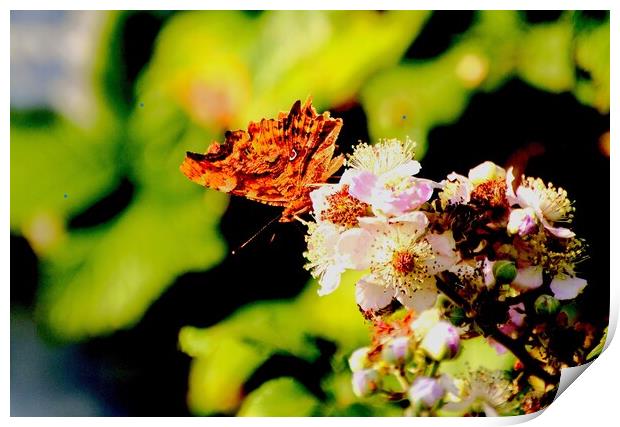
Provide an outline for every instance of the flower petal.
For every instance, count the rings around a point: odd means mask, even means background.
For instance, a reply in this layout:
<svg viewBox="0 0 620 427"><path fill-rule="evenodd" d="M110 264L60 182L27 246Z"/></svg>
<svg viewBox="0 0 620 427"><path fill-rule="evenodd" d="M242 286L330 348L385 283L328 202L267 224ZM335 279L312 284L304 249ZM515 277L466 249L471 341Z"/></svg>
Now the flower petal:
<svg viewBox="0 0 620 427"><path fill-rule="evenodd" d="M541 216L540 219L545 228L550 232L557 237L562 238L571 238L575 236L575 233L570 230L566 228L560 227L553 227L545 218Z"/></svg>
<svg viewBox="0 0 620 427"><path fill-rule="evenodd" d="M373 235L366 230L359 228L351 228L341 234L336 247L336 252L338 260L345 268L349 268L357 270L362 270L368 268L370 264L370 246L373 240Z"/></svg>
<svg viewBox="0 0 620 427"><path fill-rule="evenodd" d="M327 209L328 209L327 198L330 195L338 191L340 186L336 184L325 184L310 192L310 196L312 203L313 210L317 218L320 218L320 213Z"/></svg>
<svg viewBox="0 0 620 427"><path fill-rule="evenodd" d="M373 200L373 195L375 192L375 188L377 184L378 177L373 173L366 171L361 171L350 178L351 182L349 189L349 194L361 201L372 204Z"/></svg>
<svg viewBox="0 0 620 427"><path fill-rule="evenodd" d="M531 267L522 268L517 270L517 275L513 281L512 285L522 290L535 289L541 286L543 282L543 274L542 267L538 266L529 266Z"/></svg>
<svg viewBox="0 0 620 427"><path fill-rule="evenodd" d="M344 271L344 269L337 265L332 265L326 269L323 275L319 279L320 288L317 292L319 296L327 295L331 293L337 289L340 283L340 279L341 275Z"/></svg>
<svg viewBox="0 0 620 427"><path fill-rule="evenodd" d="M430 233L426 235L425 239L431 244L435 254L435 259L429 260L427 264L430 274L436 274L442 271L448 270L458 262L459 258L455 248L455 241L451 231L448 231L441 234Z"/></svg>
<svg viewBox="0 0 620 427"><path fill-rule="evenodd" d="M587 285L587 281L583 279L575 277L568 277L564 278L556 277L551 281L550 287L555 297L559 300L564 300L573 299L577 297L583 290Z"/></svg>
<svg viewBox="0 0 620 427"><path fill-rule="evenodd" d="M378 310L388 305L394 296L394 288L387 288L374 283L372 276L365 276L356 283L356 303L364 310Z"/></svg>
<svg viewBox="0 0 620 427"><path fill-rule="evenodd" d="M405 295L407 294L396 292L396 299L404 306L413 310L418 313L433 307L436 301L438 294L437 289L425 288L417 291L410 295Z"/></svg>

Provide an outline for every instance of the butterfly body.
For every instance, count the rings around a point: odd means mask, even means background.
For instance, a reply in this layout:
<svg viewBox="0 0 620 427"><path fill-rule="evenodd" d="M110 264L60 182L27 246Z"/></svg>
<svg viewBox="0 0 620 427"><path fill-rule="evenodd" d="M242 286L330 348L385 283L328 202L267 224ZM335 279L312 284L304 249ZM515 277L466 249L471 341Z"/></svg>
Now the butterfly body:
<svg viewBox="0 0 620 427"><path fill-rule="evenodd" d="M342 120L331 118L328 112L318 115L308 99L303 105L298 100L288 113L280 113L276 119L264 119L259 122L249 122L248 130L226 131L224 143L213 143L204 154L188 152L180 170L191 180L203 186L263 203L284 208L280 222L290 222L296 216L309 210L311 206L309 194L312 189L312 184L323 183L340 168L343 162L342 155L334 157L335 142L342 125Z"/></svg>

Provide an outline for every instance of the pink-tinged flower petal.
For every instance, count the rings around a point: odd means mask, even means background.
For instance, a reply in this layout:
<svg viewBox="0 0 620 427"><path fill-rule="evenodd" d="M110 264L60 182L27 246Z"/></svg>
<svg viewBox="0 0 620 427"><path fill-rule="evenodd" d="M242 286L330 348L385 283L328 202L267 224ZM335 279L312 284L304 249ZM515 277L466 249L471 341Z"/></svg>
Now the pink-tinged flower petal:
<svg viewBox="0 0 620 427"><path fill-rule="evenodd" d="M487 337L486 339L488 344L495 349L495 350L498 355L502 355L506 353L507 351L506 347L505 347L491 337Z"/></svg>
<svg viewBox="0 0 620 427"><path fill-rule="evenodd" d="M373 207L381 211L385 214L391 216L400 216L421 206L430 199L433 193L433 187L426 182L420 182L411 178L410 187L398 192L388 190L383 188L379 189L375 189L373 196Z"/></svg>
<svg viewBox="0 0 620 427"><path fill-rule="evenodd" d="M482 263L482 270L484 278L484 283L487 288L493 287L496 283L496 279L493 273L493 267L495 263L494 261L490 261L489 259L485 257Z"/></svg>
<svg viewBox="0 0 620 427"><path fill-rule="evenodd" d="M396 299L404 306L413 310L418 313L433 307L436 301L438 294L434 283L436 279L431 278L428 286L418 290L409 296L399 292L396 292Z"/></svg>
<svg viewBox="0 0 620 427"><path fill-rule="evenodd" d="M515 305L511 305L509 308L508 313L510 321L516 326L519 327L524 324L524 320L526 316L524 303L520 303Z"/></svg>
<svg viewBox="0 0 620 427"><path fill-rule="evenodd" d="M408 392L408 396L411 402L415 405L422 404L429 408L435 405L445 394L445 389L438 379L422 376L417 376Z"/></svg>
<svg viewBox="0 0 620 427"><path fill-rule="evenodd" d="M557 237L562 238L571 238L575 236L575 233L570 230L566 228L560 227L553 227L545 218L541 216L541 221L545 228L546 229L550 232Z"/></svg>
<svg viewBox="0 0 620 427"><path fill-rule="evenodd" d="M362 270L368 268L370 264L370 246L373 240L372 234L366 230L359 228L351 228L341 234L336 247L336 253L339 261L343 264L345 268L349 268L357 270Z"/></svg>
<svg viewBox="0 0 620 427"><path fill-rule="evenodd" d="M317 292L319 296L327 295L331 293L337 289L340 283L341 274L344 272L344 268L338 265L334 265L327 268L323 275L320 277L319 282L320 287Z"/></svg>
<svg viewBox="0 0 620 427"><path fill-rule="evenodd" d="M522 268L517 270L517 275L512 283L513 286L522 290L536 289L542 285L543 281L543 274L542 267L538 266L532 266L530 267Z"/></svg>
<svg viewBox="0 0 620 427"><path fill-rule="evenodd" d="M587 281L583 279L575 277L568 277L564 278L556 277L551 281L550 287L555 297L559 300L567 300L576 298L583 290L587 285Z"/></svg>
<svg viewBox="0 0 620 427"><path fill-rule="evenodd" d="M455 241L451 231L448 231L441 234L430 233L425 238L431 245L435 254L435 258L428 261L427 265L430 274L436 274L442 271L448 270L452 267L460 260L455 248Z"/></svg>
<svg viewBox="0 0 620 427"><path fill-rule="evenodd" d="M378 310L388 305L394 296L394 288L387 288L374 283L372 276L365 276L356 283L356 303L364 310Z"/></svg>
<svg viewBox="0 0 620 427"><path fill-rule="evenodd" d="M339 185L349 185L350 188L353 183L353 181L360 173L364 172L356 169L348 168L350 169L345 169L339 181Z"/></svg>
<svg viewBox="0 0 620 427"><path fill-rule="evenodd" d="M361 201L372 204L373 200L373 195L376 191L378 177L373 173L366 171L362 171L351 177L351 183L349 189L349 194Z"/></svg>

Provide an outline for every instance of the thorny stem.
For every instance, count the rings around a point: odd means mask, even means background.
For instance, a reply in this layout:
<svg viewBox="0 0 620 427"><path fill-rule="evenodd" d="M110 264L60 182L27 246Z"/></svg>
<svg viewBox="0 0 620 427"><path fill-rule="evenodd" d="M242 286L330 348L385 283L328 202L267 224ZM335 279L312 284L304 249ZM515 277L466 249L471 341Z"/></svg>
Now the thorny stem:
<svg viewBox="0 0 620 427"><path fill-rule="evenodd" d="M499 331L496 325L478 321L479 317L485 317L471 309L471 304L447 284L451 280L443 274L437 282L437 288L454 302L465 310L469 318L478 325L485 335L492 338L512 352L522 363L525 370L549 383L555 384L558 379L558 375L553 375L546 371L528 352L525 348L525 344L519 340L511 338Z"/></svg>

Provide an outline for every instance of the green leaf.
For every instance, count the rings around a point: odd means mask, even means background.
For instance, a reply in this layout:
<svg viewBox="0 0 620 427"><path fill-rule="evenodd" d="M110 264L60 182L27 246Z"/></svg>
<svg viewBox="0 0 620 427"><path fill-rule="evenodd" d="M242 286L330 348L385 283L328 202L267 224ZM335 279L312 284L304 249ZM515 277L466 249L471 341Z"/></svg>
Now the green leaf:
<svg viewBox="0 0 620 427"><path fill-rule="evenodd" d="M263 384L257 389L250 393L244 401L238 413L239 416L248 416L252 417L263 416L277 417L281 416L288 417L296 416L297 417L313 415L319 404L318 399L313 395L302 385L293 378L285 377L271 380Z"/></svg>
<svg viewBox="0 0 620 427"><path fill-rule="evenodd" d="M589 361L599 356L602 352L605 346L605 344L607 340L607 334L608 328L606 327L599 343L592 349L588 355L587 354L586 360Z"/></svg>
<svg viewBox="0 0 620 427"><path fill-rule="evenodd" d="M28 234L29 227L42 215L55 217L63 228L67 217L81 211L98 199L101 193L112 189L118 181L119 172L116 166L118 162L115 145L117 141L107 132L102 129L87 131L60 118L51 116L45 118L32 114L24 115L12 114L11 119L10 181L11 215L11 230Z"/></svg>
<svg viewBox="0 0 620 427"><path fill-rule="evenodd" d="M231 338L224 338L218 342L216 347L206 356L193 359L190 372L188 402L190 410L194 413L200 415L207 415L215 413L230 413L237 409L243 397L243 383L269 356L269 352L256 346Z"/></svg>
<svg viewBox="0 0 620 427"><path fill-rule="evenodd" d="M212 376L221 371L228 370L226 358L212 359L215 352L221 351L221 344L230 340L243 343L262 355L268 355L278 352L283 352L311 361L319 355L319 351L311 337L319 337L333 341L337 344L341 356L347 355L354 349L367 343L369 330L358 310L354 298L354 283L359 277L359 273L349 273L344 275L340 287L327 297L319 297L317 293L318 286L315 281L310 281L303 293L297 299L277 301L257 302L241 308L226 319L211 327L201 329L188 326L180 330L179 341L181 350L198 360L211 360L209 364L200 364L201 374L195 373L196 367L192 366L190 378ZM198 413L230 412L230 406L218 406L202 397L202 388L189 386L189 402L204 402L194 411ZM244 370L244 375L237 375L229 385L234 389L242 389L243 384L252 374L253 370Z"/></svg>
<svg viewBox="0 0 620 427"><path fill-rule="evenodd" d="M138 321L147 308L173 281L176 276L185 271L205 269L221 261L224 255L224 246L216 229L221 214L226 205L226 196L210 191L200 196L170 203L149 193L141 192L123 214L114 220L96 228L76 231L67 236L66 240L43 260L44 282L38 312L53 334L62 339L79 339L95 335L109 333L117 329L131 326Z"/></svg>
<svg viewBox="0 0 620 427"><path fill-rule="evenodd" d="M574 65L571 55L571 47L573 34L570 22L564 19L552 24L542 24L531 27L524 35L522 41L518 71L521 77L533 86L552 92L559 92L571 90L574 86Z"/></svg>
<svg viewBox="0 0 620 427"><path fill-rule="evenodd" d="M460 376L469 371L484 368L491 370L511 370L516 360L514 355L508 351L500 356L496 351L487 341L483 336L461 341L461 350L457 358L442 362L439 367L439 372L449 374L453 376Z"/></svg>

